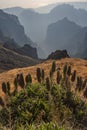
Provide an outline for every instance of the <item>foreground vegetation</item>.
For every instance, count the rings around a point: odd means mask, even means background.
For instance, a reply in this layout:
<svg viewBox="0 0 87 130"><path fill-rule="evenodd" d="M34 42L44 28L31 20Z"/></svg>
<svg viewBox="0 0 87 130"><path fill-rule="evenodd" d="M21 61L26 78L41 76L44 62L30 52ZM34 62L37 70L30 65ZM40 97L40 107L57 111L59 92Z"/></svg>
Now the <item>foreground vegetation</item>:
<svg viewBox="0 0 87 130"><path fill-rule="evenodd" d="M2 129L7 128L5 129L16 130L37 130L35 129L42 130L70 130L79 129L84 130L87 126L87 105L81 98L77 96L77 93L83 91L83 94L84 98L87 98L87 88L86 84L87 80L77 76L75 69L72 73L71 66L69 66L65 65L61 73L60 68L57 68L55 62L53 62L49 75L49 77L46 77L43 69L37 68L36 73L37 80L38 82L34 84L33 82L32 84L32 78L30 74L29 74L24 78L23 74L17 74L16 78L14 80L14 91L11 92L10 82L4 83L6 82L2 83L2 90L5 94L5 102L1 97L0 100L1 107L0 112L0 124ZM57 69L57 72L56 81L54 81L54 73ZM71 91L74 89L76 91ZM19 88L21 89L19 92Z"/></svg>

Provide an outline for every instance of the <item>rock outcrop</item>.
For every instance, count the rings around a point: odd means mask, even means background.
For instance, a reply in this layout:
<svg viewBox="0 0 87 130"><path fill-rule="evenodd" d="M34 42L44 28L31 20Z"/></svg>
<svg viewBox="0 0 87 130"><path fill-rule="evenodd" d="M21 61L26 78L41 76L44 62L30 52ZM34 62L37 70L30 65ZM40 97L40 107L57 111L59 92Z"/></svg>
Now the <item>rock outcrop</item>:
<svg viewBox="0 0 87 130"><path fill-rule="evenodd" d="M69 56L66 50L56 50L56 51L51 53L48 57L47 59L51 59L58 60L64 58L69 58Z"/></svg>

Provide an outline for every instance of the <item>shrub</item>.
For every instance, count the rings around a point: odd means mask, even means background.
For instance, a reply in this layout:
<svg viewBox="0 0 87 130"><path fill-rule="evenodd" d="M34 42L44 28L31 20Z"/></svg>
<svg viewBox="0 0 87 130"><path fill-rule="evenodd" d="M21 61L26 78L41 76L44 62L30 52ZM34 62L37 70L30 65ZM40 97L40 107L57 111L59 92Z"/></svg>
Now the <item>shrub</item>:
<svg viewBox="0 0 87 130"><path fill-rule="evenodd" d="M46 87L49 92L50 89L50 82L48 76L46 79Z"/></svg>
<svg viewBox="0 0 87 130"><path fill-rule="evenodd" d="M15 95L18 91L18 85L17 76L14 80L14 88L13 95Z"/></svg>
<svg viewBox="0 0 87 130"><path fill-rule="evenodd" d="M84 90L84 88L85 88L87 83L87 79L84 79L82 86L82 90Z"/></svg>
<svg viewBox="0 0 87 130"><path fill-rule="evenodd" d="M0 97L0 104L3 108L4 107L4 103L2 97Z"/></svg>
<svg viewBox="0 0 87 130"><path fill-rule="evenodd" d="M18 85L22 88L24 88L25 84L24 81L24 77L22 73L18 75L17 76Z"/></svg>
<svg viewBox="0 0 87 130"><path fill-rule="evenodd" d="M87 97L87 88L86 88L83 94L86 99Z"/></svg>
<svg viewBox="0 0 87 130"><path fill-rule="evenodd" d="M26 84L30 83L31 85L32 81L32 78L30 74L28 74L25 78Z"/></svg>
<svg viewBox="0 0 87 130"><path fill-rule="evenodd" d="M10 84L11 83L7 82L7 92L9 96L11 96L10 89L11 89Z"/></svg>
<svg viewBox="0 0 87 130"><path fill-rule="evenodd" d="M44 69L42 69L41 76L42 77L42 81L44 81L45 76Z"/></svg>
<svg viewBox="0 0 87 130"><path fill-rule="evenodd" d="M2 90L6 95L7 91L6 84L4 81L2 84Z"/></svg>
<svg viewBox="0 0 87 130"><path fill-rule="evenodd" d="M36 73L38 82L41 83L41 72L40 68L37 68L37 69Z"/></svg>
<svg viewBox="0 0 87 130"><path fill-rule="evenodd" d="M54 61L53 60L50 72L50 74L51 83L52 85L52 81L53 75L56 69L56 62Z"/></svg>
<svg viewBox="0 0 87 130"><path fill-rule="evenodd" d="M60 82L62 78L61 74L60 76L60 71L57 71L57 79L56 77L57 84L60 84Z"/></svg>
<svg viewBox="0 0 87 130"><path fill-rule="evenodd" d="M74 70L72 74L71 81L74 82L76 78L76 70Z"/></svg>
<svg viewBox="0 0 87 130"><path fill-rule="evenodd" d="M63 69L63 73L64 79L66 78L67 70L67 65L64 65Z"/></svg>
<svg viewBox="0 0 87 130"><path fill-rule="evenodd" d="M71 74L71 66L69 66L67 70L67 75L70 76Z"/></svg>
<svg viewBox="0 0 87 130"><path fill-rule="evenodd" d="M51 69L52 73L54 73L56 69L56 63L57 62L53 61Z"/></svg>

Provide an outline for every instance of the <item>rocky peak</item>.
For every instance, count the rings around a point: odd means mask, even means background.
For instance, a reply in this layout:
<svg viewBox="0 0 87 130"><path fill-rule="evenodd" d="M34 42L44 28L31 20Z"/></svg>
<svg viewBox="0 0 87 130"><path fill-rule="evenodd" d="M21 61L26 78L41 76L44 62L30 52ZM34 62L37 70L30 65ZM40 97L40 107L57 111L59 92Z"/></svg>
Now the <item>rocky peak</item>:
<svg viewBox="0 0 87 130"><path fill-rule="evenodd" d="M56 50L56 51L51 53L48 57L47 59L52 59L56 60L64 58L69 58L69 56L66 50Z"/></svg>

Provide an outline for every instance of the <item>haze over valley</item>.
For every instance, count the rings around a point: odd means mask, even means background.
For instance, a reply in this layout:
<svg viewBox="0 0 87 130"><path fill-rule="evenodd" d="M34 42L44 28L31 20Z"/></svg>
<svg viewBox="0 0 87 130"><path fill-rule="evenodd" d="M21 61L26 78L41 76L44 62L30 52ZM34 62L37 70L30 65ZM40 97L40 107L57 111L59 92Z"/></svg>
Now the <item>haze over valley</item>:
<svg viewBox="0 0 87 130"><path fill-rule="evenodd" d="M86 46L84 46L86 38L85 39L86 35L87 17L87 12L83 7L86 6L86 3L77 3L75 4L80 6L79 7L81 6L81 4L83 5L81 9L75 6L74 8L75 3L72 4L72 5L68 3L64 4L58 4L54 6L54 3L53 5L54 7L51 5L45 7L41 7L45 9L47 7L49 11L49 7L51 6L52 8L49 13L41 13L33 9L26 9L18 7L11 8L5 9L3 10L7 13L13 14L17 16L20 22L24 27L26 35L31 38L33 42L34 42L39 46L38 51L39 57L42 58L47 57L51 52L56 50L57 49L65 49L69 52L70 56L81 58L85 58L87 57L85 53L84 55L84 50L86 53ZM79 54L79 50L80 48L82 49L81 52L81 54ZM76 27L77 28L79 29L76 30ZM70 34L70 38L69 36L68 34ZM72 50L72 46L74 47ZM68 35L68 39L67 37ZM64 38L65 36L65 40ZM62 38L62 42L61 40ZM59 21L61 22L58 22ZM60 25L57 25L58 24ZM75 28L75 31L74 29Z"/></svg>

